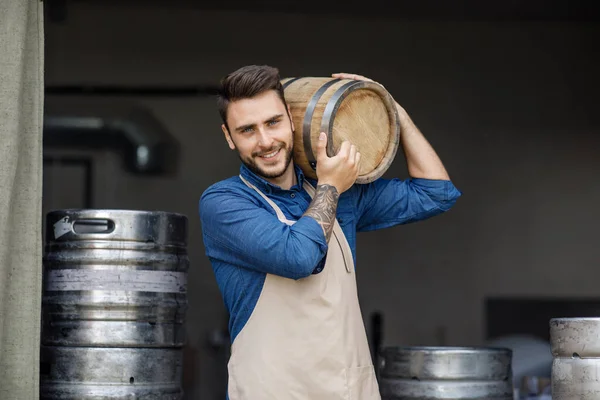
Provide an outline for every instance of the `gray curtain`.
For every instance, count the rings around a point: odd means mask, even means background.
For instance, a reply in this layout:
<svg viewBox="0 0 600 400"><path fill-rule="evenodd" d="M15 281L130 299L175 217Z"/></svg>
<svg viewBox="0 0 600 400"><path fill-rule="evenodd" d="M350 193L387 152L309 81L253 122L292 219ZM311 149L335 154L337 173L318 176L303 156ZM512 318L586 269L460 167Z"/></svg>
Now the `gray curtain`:
<svg viewBox="0 0 600 400"><path fill-rule="evenodd" d="M41 228L42 164L43 80L44 50L43 21L43 3L38 0L0 0L0 400L26 400L39 398L39 369L42 243Z"/></svg>

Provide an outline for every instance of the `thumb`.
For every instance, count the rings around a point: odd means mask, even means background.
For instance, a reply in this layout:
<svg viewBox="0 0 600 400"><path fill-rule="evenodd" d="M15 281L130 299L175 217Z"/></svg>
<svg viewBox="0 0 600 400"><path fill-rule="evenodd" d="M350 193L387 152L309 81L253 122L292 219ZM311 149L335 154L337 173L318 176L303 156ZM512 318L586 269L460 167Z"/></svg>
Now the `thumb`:
<svg viewBox="0 0 600 400"><path fill-rule="evenodd" d="M320 132L319 139L317 143L317 150L316 155L317 161L321 160L322 159L327 158L326 145L327 147L327 136L324 132Z"/></svg>

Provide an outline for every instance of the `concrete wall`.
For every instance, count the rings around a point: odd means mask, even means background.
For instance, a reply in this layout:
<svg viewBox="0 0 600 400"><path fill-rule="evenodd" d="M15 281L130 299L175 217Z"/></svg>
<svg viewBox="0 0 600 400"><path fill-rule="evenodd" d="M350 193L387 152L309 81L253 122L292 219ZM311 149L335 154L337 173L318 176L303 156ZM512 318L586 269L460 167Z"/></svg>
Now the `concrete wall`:
<svg viewBox="0 0 600 400"><path fill-rule="evenodd" d="M284 76L324 76L337 71L356 72L380 81L408 111L437 150L456 184L465 193L451 212L422 223L358 235L359 292L365 318L376 309L385 314L384 344L464 345L484 342L484 298L490 295L597 296L600 254L597 223L600 218L600 134L596 111L600 64L597 48L600 29L592 24L544 23L410 21L394 18L338 18L310 15L208 12L155 4L142 9L124 5L85 2L72 4L65 23L47 23L46 84L181 85L215 85L222 75L245 64L262 63L278 66ZM155 209L186 213L190 219L190 272L186 388L191 398L221 398L223 366L206 344L209 332L226 324L225 311L209 264L205 258L196 204L203 190L217 180L236 174L240 161L223 140L213 99L205 97L177 97L167 98L119 97L105 101L128 101L149 107L183 145L180 173L176 177L142 178L123 173L116 154L96 151L95 207L109 208ZM405 161L400 154L386 176L406 177ZM57 193L70 186L55 173L45 180ZM52 207L62 207L60 196L54 198ZM64 100L48 96L49 103Z"/></svg>

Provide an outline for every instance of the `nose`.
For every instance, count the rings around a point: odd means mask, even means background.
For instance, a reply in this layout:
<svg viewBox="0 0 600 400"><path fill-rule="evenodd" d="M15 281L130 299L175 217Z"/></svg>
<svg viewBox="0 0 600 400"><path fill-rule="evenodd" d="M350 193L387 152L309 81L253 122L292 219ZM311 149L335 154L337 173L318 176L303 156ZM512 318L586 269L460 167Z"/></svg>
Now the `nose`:
<svg viewBox="0 0 600 400"><path fill-rule="evenodd" d="M274 142L272 137L263 129L261 128L258 133L258 143L261 148L263 148L267 149L271 148Z"/></svg>

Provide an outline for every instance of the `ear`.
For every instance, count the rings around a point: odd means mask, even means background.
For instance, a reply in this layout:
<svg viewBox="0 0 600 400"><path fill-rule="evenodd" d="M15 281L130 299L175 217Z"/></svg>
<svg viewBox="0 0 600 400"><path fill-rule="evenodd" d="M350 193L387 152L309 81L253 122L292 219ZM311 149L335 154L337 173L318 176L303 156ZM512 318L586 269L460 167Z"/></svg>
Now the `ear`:
<svg viewBox="0 0 600 400"><path fill-rule="evenodd" d="M231 138L230 134L225 124L222 124L221 127L227 141L230 149L233 150L235 149L235 145Z"/></svg>
<svg viewBox="0 0 600 400"><path fill-rule="evenodd" d="M289 105L289 104L287 105L289 120L290 118L291 127L292 131L295 131L295 127L293 122L291 109Z"/></svg>

